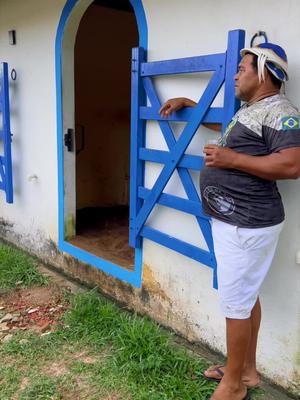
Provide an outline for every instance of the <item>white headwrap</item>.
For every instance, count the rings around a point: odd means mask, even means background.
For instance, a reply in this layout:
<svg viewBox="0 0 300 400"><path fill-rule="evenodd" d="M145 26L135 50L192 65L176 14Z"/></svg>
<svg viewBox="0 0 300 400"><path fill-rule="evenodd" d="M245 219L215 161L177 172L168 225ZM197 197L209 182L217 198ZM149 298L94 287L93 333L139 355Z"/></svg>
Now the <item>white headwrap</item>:
<svg viewBox="0 0 300 400"><path fill-rule="evenodd" d="M240 51L242 57L248 53L254 54L258 57L257 64L258 73L259 81L260 82L265 80L264 68L266 67L275 77L283 82L288 80L288 64L285 52L282 48L278 46L271 43L266 43L261 46L268 46L269 48L257 46L250 48L245 48ZM281 53L279 56L278 52L279 53L278 49L280 49ZM281 56L284 55L285 59Z"/></svg>

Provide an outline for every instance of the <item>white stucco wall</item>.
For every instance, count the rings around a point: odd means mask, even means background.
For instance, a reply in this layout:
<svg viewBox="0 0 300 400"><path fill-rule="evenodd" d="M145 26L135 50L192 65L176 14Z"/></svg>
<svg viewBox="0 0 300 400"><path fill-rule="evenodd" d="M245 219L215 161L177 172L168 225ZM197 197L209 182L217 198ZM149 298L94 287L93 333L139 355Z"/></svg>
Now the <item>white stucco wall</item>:
<svg viewBox="0 0 300 400"><path fill-rule="evenodd" d="M12 126L15 193L15 201L12 206L5 203L4 195L0 192L0 218L13 224L14 231L35 248L40 247L50 238L56 243L58 234L56 98L54 45L58 22L65 0L0 0L0 61L8 61L10 68L17 70L17 80L11 84ZM225 51L227 41L227 31L240 28L247 31L246 44L258 29L266 31L271 41L281 44L289 55L291 80L286 89L289 98L300 108L300 49L295 40L300 37L299 15L300 5L297 0L288 0L284 3L277 0L254 1L236 0L190 0L184 2L180 0L144 0L149 36L149 60L177 58ZM299 302L300 286L300 265L296 264L295 256L300 247L300 180L281 182L279 186L284 200L287 218L272 269L263 287L262 298L264 314L259 345L259 368L270 378L286 387L299 384L300 366L300 306ZM170 314L177 315L183 322L182 333L192 338L204 341L214 348L225 352L225 325L219 309L216 291L212 289L212 270L145 239L144 250L144 270L153 277L169 302ZM203 247L204 243L194 218L160 207L151 216L151 224L172 235ZM160 78L156 80L162 101L175 96L184 96L198 99L206 82L202 76ZM152 148L167 149L155 123L149 123L147 131L147 144ZM202 127L188 150L189 154L199 154L206 139L214 134ZM165 191L184 196L184 192L176 174ZM149 164L146 173L146 183L150 188L159 171L159 167ZM17 31L17 46L8 45L8 32L11 28ZM176 321L163 321L177 327ZM38 175L35 182L28 178L33 175ZM221 104L222 99L220 95L215 104ZM197 185L198 175L192 174ZM73 23L78 25L78 21L74 15ZM86 5L90 0L83 0Z"/></svg>
<svg viewBox="0 0 300 400"><path fill-rule="evenodd" d="M8 62L10 71L13 67L17 73L17 81L10 81L11 111L11 130L13 134L12 152L13 156L14 205L6 205L4 193L0 191L1 218L14 224L13 230L20 235L20 241L26 241L29 246L31 241L33 247L43 246L45 238L56 241L58 236L57 165L56 100L55 71L55 36L61 11L65 1L61 0L42 1L32 0L21 1L17 0L0 0L0 60ZM13 46L8 44L8 30L16 29L17 44ZM31 177L36 175L37 179Z"/></svg>
<svg viewBox="0 0 300 400"><path fill-rule="evenodd" d="M228 31L234 29L246 29L246 44L249 45L251 38L258 29L266 31L270 41L280 44L285 48L289 57L290 75L291 79L286 86L286 94L294 104L300 107L300 48L296 45L296 38L300 37L299 15L300 5L297 0L290 0L284 3L278 0L255 1L235 0L190 0L186 2L175 0L161 2L157 0L143 0L149 28L149 61L168 59L221 52L226 49ZM286 222L272 268L262 290L263 317L258 356L259 368L273 380L285 386L297 384L299 391L300 355L300 265L296 263L296 254L300 247L300 180L279 183L286 210ZM212 272L207 268L149 241L145 241L144 250L144 262L148 265L166 296L174 300L173 307L180 315L185 315L187 325L193 333L217 349L225 350L225 326L218 308L217 292L212 289ZM193 217L178 216L174 211L163 211L159 209L152 214L152 224L181 239L188 237L190 243L201 243L201 235ZM157 79L162 101L172 97L183 96L198 100L203 86L203 79L196 77L170 77ZM147 132L147 142L157 148L166 149L156 124L150 123ZM189 149L189 153L197 154L202 147L202 137L207 137L210 133L203 127ZM146 183L151 186L158 172L158 168L148 165ZM176 177L165 192L183 194L180 183ZM219 96L216 105L222 100Z"/></svg>

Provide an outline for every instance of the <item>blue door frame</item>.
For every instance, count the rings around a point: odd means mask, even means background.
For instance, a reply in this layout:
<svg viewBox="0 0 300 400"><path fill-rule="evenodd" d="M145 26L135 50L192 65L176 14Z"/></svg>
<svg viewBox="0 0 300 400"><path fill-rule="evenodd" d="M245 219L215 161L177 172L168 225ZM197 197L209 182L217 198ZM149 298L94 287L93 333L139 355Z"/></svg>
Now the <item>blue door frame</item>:
<svg viewBox="0 0 300 400"><path fill-rule="evenodd" d="M58 173L58 201L59 209L58 214L59 222L59 236L58 245L60 251L68 253L77 259L109 274L121 280L129 283L136 287L141 287L142 273L142 246L135 250L135 267L133 272L95 256L90 253L72 245L65 240L64 233L64 171L63 134L64 136L63 127L62 94L62 45L65 27L74 8L81 0L68 0L65 5L59 23L56 37L55 50L56 86L57 116L57 139ZM129 0L134 10L136 16L139 33L139 42L140 46L147 50L148 44L148 35L146 18L141 0Z"/></svg>

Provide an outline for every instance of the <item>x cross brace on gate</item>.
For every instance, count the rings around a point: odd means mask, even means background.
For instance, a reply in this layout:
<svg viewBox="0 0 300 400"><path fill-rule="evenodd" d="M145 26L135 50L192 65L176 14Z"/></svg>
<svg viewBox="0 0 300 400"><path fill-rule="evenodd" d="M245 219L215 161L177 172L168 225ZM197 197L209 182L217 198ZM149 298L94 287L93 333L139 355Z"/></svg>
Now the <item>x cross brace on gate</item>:
<svg viewBox="0 0 300 400"><path fill-rule="evenodd" d="M204 163L203 157L186 155L185 152L201 123L206 122L222 123L224 129L228 124L239 105L234 95L234 82L233 78L240 58L239 53L244 44L245 31L238 30L228 32L228 47L225 53L156 62L144 62L144 53L142 48L133 49L132 88L131 181L130 244L136 247L141 246L141 237L146 237L167 246L216 269L216 264L214 254L209 218L202 213L200 198L190 175L188 168L200 170ZM155 89L152 77L162 75L204 72L214 72L208 84L195 108L186 109L179 113L175 113L169 120L176 121L188 121L177 142L168 120L162 119L158 113L161 103ZM149 215L156 204L162 204L195 215L209 251L204 250L192 245L166 235L145 225ZM157 120L169 151L150 150L145 148L145 123L147 119ZM151 190L144 187L144 165L145 161L159 162L164 165L156 181ZM183 199L162 192L176 168L188 199ZM224 104L222 108L210 107L225 81ZM147 107L146 102L147 96L151 105Z"/></svg>

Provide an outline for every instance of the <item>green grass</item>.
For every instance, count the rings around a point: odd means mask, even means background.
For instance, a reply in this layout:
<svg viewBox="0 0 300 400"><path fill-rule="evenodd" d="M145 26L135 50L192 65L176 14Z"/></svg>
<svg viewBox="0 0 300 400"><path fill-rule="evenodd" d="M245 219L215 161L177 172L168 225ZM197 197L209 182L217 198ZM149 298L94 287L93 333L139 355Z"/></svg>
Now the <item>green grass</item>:
<svg viewBox="0 0 300 400"><path fill-rule="evenodd" d="M121 311L113 304L98 295L94 290L83 294L78 294L71 299L72 306L64 316L64 323L51 335L40 337L32 333L20 333L9 343L0 349L0 358L13 360L16 369L22 370L31 383L22 393L21 399L56 399L65 398L63 394L68 388L68 393L76 392L76 379L81 379L88 394L87 399L103 399L110 393L122 393L120 399L143 400L204 400L209 398L217 384L202 379L201 372L208 365L207 361L191 355L182 347L175 346L173 335L163 329L157 324L147 318ZM67 369L62 376L56 377L46 376L52 363L61 363ZM93 363L86 363L83 357L78 357L82 353L95 359ZM14 379L11 384L7 383L2 388L9 392L9 385L17 385ZM28 341L26 344L20 344L20 339L26 337ZM0 399L5 398L2 393L0 384Z"/></svg>
<svg viewBox="0 0 300 400"><path fill-rule="evenodd" d="M41 337L32 332L21 331L14 335L10 342L0 345L0 400L16 399L23 400L51 399L58 400L78 399L99 400L115 399L120 400L208 400L216 385L202 378L202 372L208 365L207 361L192 355L183 347L175 344L174 335L146 317L141 317L121 309L98 294L96 289L82 294L70 295L69 306L56 330L49 335ZM31 258L18 251L1 245L0 252L0 286L5 287L12 287L14 283L21 280L28 285L45 283L44 279L38 272ZM26 343L19 343L24 338L28 339Z"/></svg>
<svg viewBox="0 0 300 400"><path fill-rule="evenodd" d="M21 370L31 383L22 393L21 399L49 399L56 395L58 399L66 385L61 382L75 382L77 376L86 382L85 386L97 395L112 392L123 393L122 399L142 400L177 399L201 400L209 398L215 385L206 381L200 377L201 372L207 365L206 361L189 355L185 349L177 347L173 341L173 335L148 319L120 310L113 304L98 295L94 290L83 294L77 294L71 300L71 308L64 316L62 325L53 333L47 336L40 337L32 333L19 332L9 343L0 347L0 358L7 361L6 365ZM47 376L47 369L43 367L54 363L62 362L68 373L68 378ZM3 390L9 393L11 384L15 385L20 379L0 385L0 399L5 398ZM83 351L96 361L90 364L75 357ZM25 337L29 342L20 345L20 339Z"/></svg>
<svg viewBox="0 0 300 400"><path fill-rule="evenodd" d="M15 368L15 365L7 365L6 363L2 362L1 361L0 368L0 396L1 400L11 399L11 398L18 389L22 373Z"/></svg>
<svg viewBox="0 0 300 400"><path fill-rule="evenodd" d="M214 386L205 381L205 390L203 390L203 379L199 378L195 379L197 373L199 374L207 364L204 360L190 357L184 349L179 349L174 345L172 335L164 330L155 323L146 318L142 318L125 312L121 312L113 305L93 292L76 297L74 307L66 316L66 324L70 326L69 331L73 332L78 326L75 316L80 316L80 326L84 326L89 333L84 337L81 330L76 340L82 339L85 343L89 342L93 346L104 345L103 338L106 338L106 344L111 346L111 361L120 375L126 376L128 382L137 388L140 394L133 398L144 398L141 393L153 394L151 398L164 399L180 398L199 399L204 399ZM98 337L99 328L102 333L100 341Z"/></svg>
<svg viewBox="0 0 300 400"><path fill-rule="evenodd" d="M0 243L0 288L14 288L17 282L22 282L22 286L29 287L35 285L43 285L47 283L47 279L38 272L36 268L34 259L29 256L23 252L15 248L5 244Z"/></svg>

